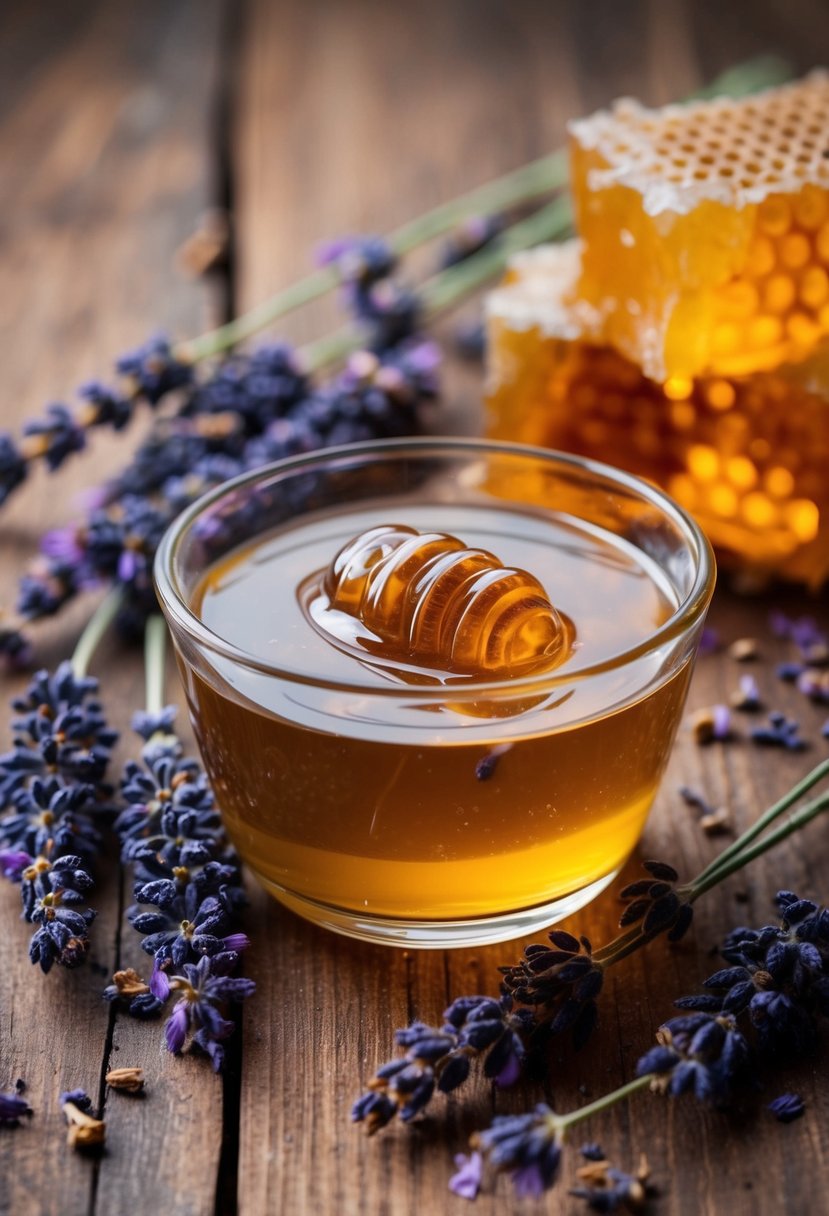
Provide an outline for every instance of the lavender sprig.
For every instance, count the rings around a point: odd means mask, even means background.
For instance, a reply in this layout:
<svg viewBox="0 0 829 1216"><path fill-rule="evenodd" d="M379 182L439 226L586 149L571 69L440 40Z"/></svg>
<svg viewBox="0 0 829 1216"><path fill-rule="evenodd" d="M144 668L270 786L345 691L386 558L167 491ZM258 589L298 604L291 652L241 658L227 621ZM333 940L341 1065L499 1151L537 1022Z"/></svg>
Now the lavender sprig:
<svg viewBox="0 0 829 1216"><path fill-rule="evenodd" d="M422 404L436 395L438 354L434 344L422 342L385 352L381 357L363 351L351 356L340 376L326 387L312 390L289 348L279 344L220 364L208 379L192 386L176 419L164 420L121 475L102 491L84 523L52 531L44 538L42 555L21 582L18 611L28 621L55 614L81 590L107 582L121 591L118 624L124 634L139 636L156 605L150 572L159 540L174 517L204 492L237 474L277 459L340 443L413 433L417 429Z"/></svg>
<svg viewBox="0 0 829 1216"><path fill-rule="evenodd" d="M594 1102L568 1114L559 1114L543 1102L523 1114L496 1116L488 1127L473 1134L470 1140L472 1156L455 1158L460 1171L450 1180L449 1188L466 1199L475 1199L486 1175L508 1174L518 1198L538 1198L557 1181L565 1142L572 1128L613 1105L626 1100L640 1090L651 1087L656 1080L655 1073L640 1076ZM593 1184L587 1193L574 1192L595 1206L596 1192L616 1190L616 1209L625 1195L636 1200L641 1207L646 1197L647 1168L640 1168L638 1188L633 1186L634 1177L612 1169L606 1160L597 1158L598 1146L588 1146L582 1154L604 1169L589 1171ZM597 1210L612 1211L614 1207L604 1206Z"/></svg>
<svg viewBox="0 0 829 1216"><path fill-rule="evenodd" d="M370 1135L384 1127L397 1115L406 1123L423 1111L436 1090L449 1094L469 1077L472 1059L483 1058L485 1075L501 1086L511 1085L519 1078L524 1051L524 1038L533 1023L529 1010L515 1010L512 998L506 995L497 1000L482 995L456 999L443 1013L443 1026L437 1028L418 1022L395 1032L395 1044L406 1049L404 1056L384 1064L369 1083L368 1092L353 1104L351 1116L353 1122L364 1122Z"/></svg>
<svg viewBox="0 0 829 1216"><path fill-rule="evenodd" d="M0 505L24 482L34 461L43 460L50 472L59 469L69 456L85 449L87 432L96 427L109 426L119 431L129 423L139 402L154 407L169 393L187 384L193 374L190 365L176 356L166 338L158 335L141 347L118 360L116 370L119 376L118 387L111 388L94 381L83 385L79 391L81 402L74 410L64 404L49 405L43 418L30 421L24 427L22 440L18 443L7 433L0 434Z"/></svg>
<svg viewBox="0 0 829 1216"><path fill-rule="evenodd" d="M117 733L109 727L97 696L98 682L84 674L93 644L110 622L114 608L112 600L104 602L82 635L72 661L62 663L54 673L38 671L22 695L13 699L13 749L0 757L0 873L20 886L24 921L37 926L30 942L29 957L47 973L54 964L72 968L82 962L89 948L89 928L96 914L86 901L94 882L91 869L101 844L99 822L113 792L105 779Z"/></svg>
<svg viewBox="0 0 829 1216"><path fill-rule="evenodd" d="M238 856L229 845L208 781L197 761L184 756L180 739L174 734L175 706L161 706L166 625L156 614L148 625L146 643L147 710L136 715L132 725L143 741L142 762L128 761L120 789L126 805L115 821L123 863L133 867L135 903L125 912L128 920L143 937L142 949L153 958L152 973L147 984L134 972L117 973L105 994L108 999L124 1001L130 1014L143 1018L159 1015L173 993L179 996L165 1027L167 1049L177 1055L189 1040L208 1055L217 1071L223 1066L224 1042L235 1026L226 1016L228 1003L241 1001L254 992L254 982L235 975L249 940L236 923L245 900Z"/></svg>

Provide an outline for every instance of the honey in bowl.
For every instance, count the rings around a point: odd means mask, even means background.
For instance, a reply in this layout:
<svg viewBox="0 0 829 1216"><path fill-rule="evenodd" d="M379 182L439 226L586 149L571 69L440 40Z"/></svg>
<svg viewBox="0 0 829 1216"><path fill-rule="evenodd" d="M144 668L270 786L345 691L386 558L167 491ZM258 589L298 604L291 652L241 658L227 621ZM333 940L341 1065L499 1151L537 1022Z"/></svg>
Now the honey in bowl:
<svg viewBox="0 0 829 1216"><path fill-rule="evenodd" d="M274 513L275 487L269 485L257 512L242 500L258 490L255 478L184 518L161 551L179 598L158 578L162 601L173 629L197 738L231 838L261 883L284 903L316 922L364 938L414 945L461 945L516 936L573 912L609 882L637 842L667 759L687 689L695 646L711 587L707 546L690 521L659 512L657 492L634 483L617 494L599 465L584 474L574 459L465 441L399 441L365 448L357 457L324 454L274 467L276 490L304 477L304 499ZM548 508L539 507L539 481L558 461L566 467ZM224 550L207 566L198 527L213 539L222 520ZM315 461L347 464L329 485L307 475ZM590 520L582 508L592 501L601 521L618 517L619 531ZM379 481L367 479L361 463L389 466ZM225 525L234 517L234 496L249 536ZM511 491L526 483L532 500L523 505Z"/></svg>

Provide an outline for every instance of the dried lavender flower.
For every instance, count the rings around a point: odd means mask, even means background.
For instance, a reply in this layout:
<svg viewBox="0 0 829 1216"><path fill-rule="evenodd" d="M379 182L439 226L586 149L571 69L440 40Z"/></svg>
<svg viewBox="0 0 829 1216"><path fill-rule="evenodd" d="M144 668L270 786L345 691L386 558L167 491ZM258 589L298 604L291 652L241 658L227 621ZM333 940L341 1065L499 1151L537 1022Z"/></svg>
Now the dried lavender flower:
<svg viewBox="0 0 829 1216"><path fill-rule="evenodd" d="M729 657L738 662L748 662L756 660L759 656L759 645L756 639L752 638L741 638L732 643L728 650Z"/></svg>
<svg viewBox="0 0 829 1216"><path fill-rule="evenodd" d="M655 1192L648 1182L650 1173L647 1157L642 1153L636 1174L631 1174L612 1166L608 1160L585 1153L583 1148L582 1155L587 1157L589 1164L580 1168L576 1173L581 1185L570 1189L569 1195L583 1199L592 1210L603 1213L622 1211L638 1213L645 1209L648 1197Z"/></svg>
<svg viewBox="0 0 829 1216"><path fill-rule="evenodd" d="M805 1111L805 1103L800 1095L789 1093L785 1093L774 1099L767 1108L779 1122L788 1123L793 1121L802 1116Z"/></svg>
<svg viewBox="0 0 829 1216"><path fill-rule="evenodd" d="M21 1117L32 1117L33 1111L29 1105L19 1092L14 1093L0 1092L0 1127L18 1126Z"/></svg>
<svg viewBox="0 0 829 1216"><path fill-rule="evenodd" d="M729 742L733 737L731 715L728 707L724 705L716 705L710 708L701 709L694 714L691 723L691 728L696 742L703 745L713 742Z"/></svg>
<svg viewBox="0 0 829 1216"><path fill-rule="evenodd" d="M768 725L754 728L750 733L751 741L758 745L768 747L778 747L785 750L798 752L806 749L810 745L799 735L799 723L793 719L789 719L781 712L777 711L769 714Z"/></svg>
<svg viewBox="0 0 829 1216"><path fill-rule="evenodd" d="M508 1173L517 1197L539 1198L556 1181L561 1158L562 1139L558 1119L548 1105L541 1103L530 1113L519 1115L497 1116L488 1128L473 1135L470 1142L486 1163L497 1172Z"/></svg>
<svg viewBox="0 0 829 1216"><path fill-rule="evenodd" d="M777 897L782 919L778 925L767 925L758 930L742 927L736 928L726 938L721 952L728 965L705 980L706 995L682 998L676 1003L680 1008L703 1010L737 1016L747 1011L761 1051L777 1057L805 1055L812 1050L816 1040L817 1017L829 1016L829 911L788 891L779 891Z"/></svg>
<svg viewBox="0 0 829 1216"><path fill-rule="evenodd" d="M758 712L762 707L762 701L756 679L751 675L744 675L740 677L738 689L730 695L730 703L733 708L745 712Z"/></svg>
<svg viewBox="0 0 829 1216"><path fill-rule="evenodd" d="M591 943L586 937L576 938L564 931L554 929L548 935L551 947L536 942L525 948L524 957L516 966L501 968L504 985L516 1001L535 1007L535 1019L545 1037L571 1031L576 1049L583 1045L594 1029L597 1018L597 998L603 986L604 968L593 960Z"/></svg>
<svg viewBox="0 0 829 1216"><path fill-rule="evenodd" d="M504 217L497 215L479 215L468 217L452 232L443 245L440 258L440 268L445 269L459 264L485 247L504 230Z"/></svg>
<svg viewBox="0 0 829 1216"><path fill-rule="evenodd" d="M144 1093L144 1081L143 1070L139 1067L120 1067L107 1072L105 1079L106 1083L110 1088L132 1094Z"/></svg>
<svg viewBox="0 0 829 1216"><path fill-rule="evenodd" d="M710 1102L717 1107L729 1105L734 1089L744 1078L749 1056L748 1045L731 1014L712 1015L702 1011L671 1019L657 1030L657 1046L651 1049L637 1062L636 1076L656 1075L655 1085L673 1096L690 1091L700 1100Z"/></svg>
<svg viewBox="0 0 829 1216"><path fill-rule="evenodd" d="M96 1151L102 1148L105 1142L106 1126L104 1122L88 1113L91 1108L91 1100L83 1090L77 1090L61 1094L59 1102L68 1126L67 1131L67 1144L78 1151Z"/></svg>
<svg viewBox="0 0 829 1216"><path fill-rule="evenodd" d="M460 1197L472 1200L476 1198L482 1185L483 1173L483 1158L480 1152L475 1151L468 1155L464 1154L457 1154L454 1159L457 1171L450 1179L448 1186L451 1191Z"/></svg>
<svg viewBox="0 0 829 1216"><path fill-rule="evenodd" d="M687 931L692 921L692 909L689 903L683 901L673 888L679 877L675 869L664 862L652 860L641 863L650 877L631 883L620 892L620 899L628 904L619 922L621 928L641 921L643 931L647 936L667 931L669 941L678 941Z"/></svg>
<svg viewBox="0 0 829 1216"><path fill-rule="evenodd" d="M525 1039L534 1024L530 1010L515 1010L512 997L468 996L455 1001L445 1010L443 1026L435 1027L417 1021L395 1033L395 1044L406 1049L404 1056L384 1064L369 1083L368 1090L352 1105L352 1122L365 1122L368 1134L372 1135L398 1115L404 1121L409 1121L424 1110L436 1090L447 1093L456 1089L468 1079L473 1060L483 1057L484 1074L502 1086L512 1085L519 1077L525 1053Z"/></svg>

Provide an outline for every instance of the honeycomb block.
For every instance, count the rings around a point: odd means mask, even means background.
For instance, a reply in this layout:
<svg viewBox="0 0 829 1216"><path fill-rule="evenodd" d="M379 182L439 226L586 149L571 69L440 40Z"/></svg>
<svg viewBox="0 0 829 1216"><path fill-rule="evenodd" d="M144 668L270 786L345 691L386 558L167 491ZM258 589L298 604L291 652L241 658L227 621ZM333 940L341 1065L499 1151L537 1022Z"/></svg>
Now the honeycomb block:
<svg viewBox="0 0 829 1216"><path fill-rule="evenodd" d="M590 327L597 315L567 306L579 276L579 246L574 243L526 252L515 259L507 282L488 297L487 435L578 453L623 467L660 485L697 518L717 550L722 563L759 582L775 575L818 587L829 577L829 356L829 341L819 346L808 361L745 377L707 376L693 379L674 377L661 386L614 349L600 343Z"/></svg>
<svg viewBox="0 0 829 1216"><path fill-rule="evenodd" d="M801 81L741 100L721 99L650 111L631 99L571 125L571 170L578 229L586 245L577 293L602 313L602 336L657 381L710 374L740 376L804 359L829 330L829 74L817 71Z"/></svg>

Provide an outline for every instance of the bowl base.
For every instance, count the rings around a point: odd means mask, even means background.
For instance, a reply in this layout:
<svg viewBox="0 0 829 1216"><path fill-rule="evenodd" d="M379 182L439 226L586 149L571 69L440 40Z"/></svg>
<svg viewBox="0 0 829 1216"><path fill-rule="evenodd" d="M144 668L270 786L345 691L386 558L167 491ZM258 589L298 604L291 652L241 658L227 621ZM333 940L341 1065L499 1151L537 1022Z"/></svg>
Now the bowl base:
<svg viewBox="0 0 829 1216"><path fill-rule="evenodd" d="M618 868L574 892L547 903L486 917L454 920L424 920L372 917L305 898L283 888L254 870L255 877L265 890L293 912L319 926L346 936L373 943L412 949L433 949L474 947L506 941L544 930L581 909L609 885L619 872Z"/></svg>

